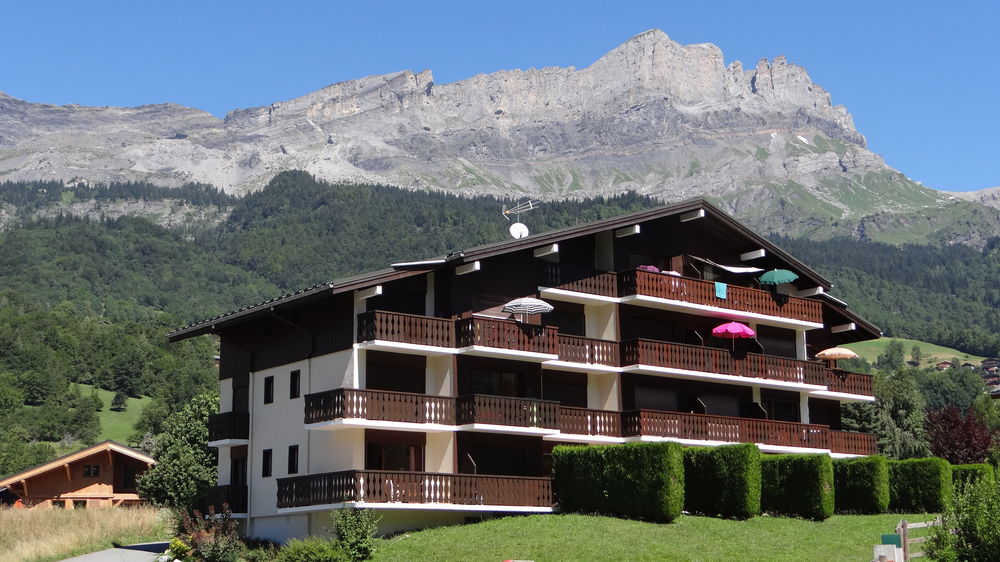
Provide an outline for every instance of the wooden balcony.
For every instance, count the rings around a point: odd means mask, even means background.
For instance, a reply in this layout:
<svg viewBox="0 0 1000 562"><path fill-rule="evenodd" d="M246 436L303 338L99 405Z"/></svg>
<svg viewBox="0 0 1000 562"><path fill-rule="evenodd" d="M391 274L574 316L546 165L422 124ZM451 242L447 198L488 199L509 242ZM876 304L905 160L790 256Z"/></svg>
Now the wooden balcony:
<svg viewBox="0 0 1000 562"><path fill-rule="evenodd" d="M305 423L309 424L347 418L424 424L428 423L450 425L455 425L455 398L400 392L375 390L342 388L323 392L310 394L305 396Z"/></svg>
<svg viewBox="0 0 1000 562"><path fill-rule="evenodd" d="M872 376L838 369L828 369L826 382L828 391L868 396L873 396Z"/></svg>
<svg viewBox="0 0 1000 562"><path fill-rule="evenodd" d="M351 502L384 503L482 505L551 508L554 504L551 478L454 474L417 472L356 470L344 471L278 479L277 504L278 509Z"/></svg>
<svg viewBox="0 0 1000 562"><path fill-rule="evenodd" d="M223 510L223 505L226 504L232 513L247 513L248 486L244 485L220 485L206 488L203 492L201 503L203 511L207 514L209 506L214 506L215 512L220 514Z"/></svg>
<svg viewBox="0 0 1000 562"><path fill-rule="evenodd" d="M539 275L540 285L544 287L608 297L618 297L618 275L613 272L602 272L588 268L576 267L564 264L545 262L541 262Z"/></svg>
<svg viewBox="0 0 1000 562"><path fill-rule="evenodd" d="M736 355L728 350L642 339L622 342L622 366L633 365L645 365L710 373L725 374L742 377L752 377L785 382L825 386L827 382L826 368L822 363L751 353Z"/></svg>
<svg viewBox="0 0 1000 562"><path fill-rule="evenodd" d="M542 400L489 395L475 394L460 396L456 399L457 411L457 420L459 425L474 424L485 424L518 427L543 428L558 430L560 421L560 407L558 402Z"/></svg>
<svg viewBox="0 0 1000 562"><path fill-rule="evenodd" d="M650 410L635 410L622 413L623 436L653 436L683 439L740 443L755 443L777 446L829 449L831 444L830 431L827 426L789 422Z"/></svg>
<svg viewBox="0 0 1000 562"><path fill-rule="evenodd" d="M572 407L560 406L559 411L559 426L561 433L567 434L609 437L622 437L621 418L621 412Z"/></svg>
<svg viewBox="0 0 1000 562"><path fill-rule="evenodd" d="M243 412L226 412L222 413L209 415L208 425L209 433L208 441L213 442L234 439L246 440L249 439L249 413Z"/></svg>
<svg viewBox="0 0 1000 562"><path fill-rule="evenodd" d="M640 295L740 311L822 324L822 305L818 301L788 296L753 288L730 285L726 286L726 298L717 298L714 282L636 270L629 270L619 273L619 296Z"/></svg>
<svg viewBox="0 0 1000 562"><path fill-rule="evenodd" d="M595 364L616 367L620 366L621 362L620 346L618 342L562 334L558 334L558 350L559 360L569 362L588 364Z"/></svg>
<svg viewBox="0 0 1000 562"><path fill-rule="evenodd" d="M543 354L556 355L558 351L558 331L557 327L527 324L510 320L473 317L458 320L456 326L458 347L477 346Z"/></svg>
<svg viewBox="0 0 1000 562"><path fill-rule="evenodd" d="M447 348L455 348L455 321L451 319L439 318L418 315L380 311L372 311L358 315L358 343L377 340Z"/></svg>
<svg viewBox="0 0 1000 562"><path fill-rule="evenodd" d="M876 436L871 434L842 431L834 430L830 430L831 451L835 453L841 453L861 455L873 455L877 453L877 447Z"/></svg>

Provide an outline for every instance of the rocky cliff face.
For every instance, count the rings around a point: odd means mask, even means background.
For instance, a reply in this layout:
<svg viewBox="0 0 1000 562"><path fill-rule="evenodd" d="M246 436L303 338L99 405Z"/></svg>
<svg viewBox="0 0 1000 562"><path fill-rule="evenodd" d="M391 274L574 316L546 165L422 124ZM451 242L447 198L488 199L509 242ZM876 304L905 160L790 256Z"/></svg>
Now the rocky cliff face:
<svg viewBox="0 0 1000 562"><path fill-rule="evenodd" d="M832 105L830 94L811 81L805 70L779 57L745 70L738 61L725 67L721 51L712 44L680 45L654 29L634 37L584 69L554 68L502 71L448 84L434 84L431 72L401 72L335 84L293 100L232 112L222 121L200 111L169 104L134 108L55 107L29 103L0 94L0 179L53 179L101 181L145 180L172 186L191 181L210 183L236 193L259 188L280 170L303 169L329 181L388 183L410 188L446 190L461 193L556 198L618 193L629 189L671 200L706 194L757 226L782 233L857 234L860 218L875 213L909 212L955 204L948 196L913 183L868 151L846 108Z"/></svg>

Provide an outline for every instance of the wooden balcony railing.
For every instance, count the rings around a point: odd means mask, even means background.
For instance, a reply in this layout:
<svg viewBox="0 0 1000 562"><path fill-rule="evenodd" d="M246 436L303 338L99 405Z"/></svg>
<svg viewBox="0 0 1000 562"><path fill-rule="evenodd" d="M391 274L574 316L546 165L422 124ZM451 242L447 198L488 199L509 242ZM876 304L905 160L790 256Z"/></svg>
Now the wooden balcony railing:
<svg viewBox="0 0 1000 562"><path fill-rule="evenodd" d="M203 492L201 503L203 511L207 514L209 506L214 506L215 513L222 513L223 509L223 504L227 504L232 513L247 513L248 486L244 485L220 485L206 488Z"/></svg>
<svg viewBox="0 0 1000 562"><path fill-rule="evenodd" d="M847 393L868 396L873 396L872 376L838 369L828 369L826 383L829 391Z"/></svg>
<svg viewBox="0 0 1000 562"><path fill-rule="evenodd" d="M553 326L544 326L524 323L508 320L474 317L458 320L456 329L459 348L472 345L556 355L558 350L558 329Z"/></svg>
<svg viewBox="0 0 1000 562"><path fill-rule="evenodd" d="M621 412L561 406L559 410L559 428L562 433L580 435L621 437Z"/></svg>
<svg viewBox="0 0 1000 562"><path fill-rule="evenodd" d="M558 334L558 354L561 361L589 364L596 364L619 367L621 358L620 347L618 342L562 334Z"/></svg>
<svg viewBox="0 0 1000 562"><path fill-rule="evenodd" d="M476 423L523 427L534 427L559 429L559 403L554 401L476 394L460 396L456 399L457 409L457 420L460 425Z"/></svg>
<svg viewBox="0 0 1000 562"><path fill-rule="evenodd" d="M610 297L618 297L618 283L617 274L613 272L602 272L590 268L578 267L563 264L548 262L540 262L541 269L539 276L541 286Z"/></svg>
<svg viewBox="0 0 1000 562"><path fill-rule="evenodd" d="M455 320L402 313L379 311L371 311L358 315L358 342L381 340L397 342L450 348L455 346Z"/></svg>
<svg viewBox="0 0 1000 562"><path fill-rule="evenodd" d="M649 410L634 410L621 413L623 433L625 437L642 435L740 443L757 443L781 446L830 449L830 434L828 426L779 421Z"/></svg>
<svg viewBox="0 0 1000 562"><path fill-rule="evenodd" d="M455 398L389 391L342 388L323 392L305 395L305 424L345 418L357 418L371 420L419 423L430 423L451 425L455 424Z"/></svg>
<svg viewBox="0 0 1000 562"><path fill-rule="evenodd" d="M249 413L243 412L223 412L225 413L211 414L208 421L209 428L209 442L230 439L249 439Z"/></svg>
<svg viewBox="0 0 1000 562"><path fill-rule="evenodd" d="M346 502L443 504L548 507L553 506L552 478L450 474L393 471L351 470L278 479L277 508L284 508L332 504Z"/></svg>
<svg viewBox="0 0 1000 562"><path fill-rule="evenodd" d="M636 270L630 270L619 273L619 296L642 295L716 307L818 323L822 323L822 305L817 301L773 293L769 291L746 287L726 285L726 298L717 298L714 282Z"/></svg>
<svg viewBox="0 0 1000 562"><path fill-rule="evenodd" d="M747 377L753 377L790 382L817 385L827 385L826 367L821 363L752 353L736 355L727 350L714 348L641 339L622 342L622 365L638 365L638 364Z"/></svg>
<svg viewBox="0 0 1000 562"><path fill-rule="evenodd" d="M872 455L877 453L877 447L876 436L871 434L841 431L835 430L830 430L830 448L832 452L863 455Z"/></svg>

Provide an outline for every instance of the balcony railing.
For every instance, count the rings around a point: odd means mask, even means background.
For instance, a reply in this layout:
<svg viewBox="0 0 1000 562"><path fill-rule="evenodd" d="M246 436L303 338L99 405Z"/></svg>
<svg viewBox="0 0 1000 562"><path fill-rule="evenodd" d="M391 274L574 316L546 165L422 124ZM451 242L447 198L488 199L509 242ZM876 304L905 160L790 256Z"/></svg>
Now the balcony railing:
<svg viewBox="0 0 1000 562"><path fill-rule="evenodd" d="M460 396L456 399L458 425L477 423L523 427L533 427L559 429L559 402L553 401L475 394Z"/></svg>
<svg viewBox="0 0 1000 562"><path fill-rule="evenodd" d="M562 334L558 334L558 351L559 359L563 361L590 364L597 364L615 367L620 366L621 354L618 342Z"/></svg>
<svg viewBox="0 0 1000 562"><path fill-rule="evenodd" d="M677 300L716 307L817 323L822 323L822 305L817 301L783 295L763 290L731 285L726 286L726 298L718 298L714 282L636 270L630 270L619 273L619 294L623 296L635 294L673 300Z"/></svg>
<svg viewBox="0 0 1000 562"><path fill-rule="evenodd" d="M358 316L358 342L378 340L451 348L455 346L455 321L451 319L438 318L419 315L380 311L371 311Z"/></svg>
<svg viewBox="0 0 1000 562"><path fill-rule="evenodd" d="M550 478L451 474L418 472L357 470L344 471L278 479L277 508L285 508L332 504L345 502L443 504L548 507L553 505L552 483Z"/></svg>
<svg viewBox="0 0 1000 562"><path fill-rule="evenodd" d="M862 455L872 455L877 453L877 445L875 435L863 433L850 432L834 430L830 430L830 439L831 443L830 448L832 452Z"/></svg>
<svg viewBox="0 0 1000 562"><path fill-rule="evenodd" d="M840 369L828 369L826 383L829 391L869 396L873 396L872 377L868 375L847 371Z"/></svg>
<svg viewBox="0 0 1000 562"><path fill-rule="evenodd" d="M249 439L249 413L243 412L224 412L210 415L208 420L209 430L208 442L219 441L229 439Z"/></svg>
<svg viewBox="0 0 1000 562"><path fill-rule="evenodd" d="M473 317L458 320L456 326L458 347L480 346L555 355L558 351L558 329L553 326L544 326L524 323L508 320Z"/></svg>
<svg viewBox="0 0 1000 562"><path fill-rule="evenodd" d="M761 378L794 383L802 383L822 386L827 384L826 368L822 363L751 353L736 355L727 350L714 348L641 339L622 342L622 365L644 365L732 375L736 376Z"/></svg>
<svg viewBox="0 0 1000 562"><path fill-rule="evenodd" d="M559 426L561 433L579 435L618 437L622 437L621 424L621 412L561 406L559 410Z"/></svg>
<svg viewBox="0 0 1000 562"><path fill-rule="evenodd" d="M222 513L223 509L223 504L227 504L232 513L247 513L247 507L248 487L245 485L220 485L206 488L203 492L201 504L204 511L207 512L209 506L214 506L215 513Z"/></svg>
<svg viewBox="0 0 1000 562"><path fill-rule="evenodd" d="M430 423L451 425L455 423L455 398L410 393L374 390L342 388L323 392L305 395L305 423L308 424L346 418L416 423Z"/></svg>
<svg viewBox="0 0 1000 562"><path fill-rule="evenodd" d="M828 426L779 421L649 410L635 410L622 413L623 436L654 436L687 439L744 443L759 443L768 445L830 449L830 434Z"/></svg>
<svg viewBox="0 0 1000 562"><path fill-rule="evenodd" d="M601 272L588 268L584 268L549 262L540 262L540 286L609 297L618 297L618 275L613 272Z"/></svg>

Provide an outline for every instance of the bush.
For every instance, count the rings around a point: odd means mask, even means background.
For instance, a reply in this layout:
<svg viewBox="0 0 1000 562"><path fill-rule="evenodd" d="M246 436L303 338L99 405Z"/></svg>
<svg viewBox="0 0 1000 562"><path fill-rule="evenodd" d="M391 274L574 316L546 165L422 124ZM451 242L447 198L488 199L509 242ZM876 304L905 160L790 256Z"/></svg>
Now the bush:
<svg viewBox="0 0 1000 562"><path fill-rule="evenodd" d="M890 509L894 511L909 512L941 512L950 504L953 492L951 466L946 460L939 458L927 458L889 462Z"/></svg>
<svg viewBox="0 0 1000 562"><path fill-rule="evenodd" d="M768 513L803 517L819 521L827 519L833 514L835 497L833 464L831 458L825 454L792 454L788 455L763 455L761 462L762 484L761 499L762 509Z"/></svg>
<svg viewBox="0 0 1000 562"><path fill-rule="evenodd" d="M334 531L337 535L340 549L344 552L347 559L359 561L369 559L374 551L375 541L375 536L380 517L376 517L374 510L364 509L343 508L339 510L331 512L330 516L334 526Z"/></svg>
<svg viewBox="0 0 1000 562"><path fill-rule="evenodd" d="M961 488L956 492L952 505L945 509L941 517L941 524L931 528L930 537L925 550L927 555L936 560L980 562L1000 560L1000 489L990 479L980 478Z"/></svg>
<svg viewBox="0 0 1000 562"><path fill-rule="evenodd" d="M837 459L833 461L835 498L835 512L842 513L876 514L888 512L890 496L889 489L889 471L887 458L878 455L858 458Z"/></svg>
<svg viewBox="0 0 1000 562"><path fill-rule="evenodd" d="M290 539L287 544L278 551L276 562L349 562L351 559L335 541L313 536L302 539Z"/></svg>
<svg viewBox="0 0 1000 562"><path fill-rule="evenodd" d="M712 516L741 519L746 519L760 514L761 498L761 455L758 448L751 443L710 448L689 448L684 450L685 508L689 512Z"/></svg>
<svg viewBox="0 0 1000 562"><path fill-rule="evenodd" d="M199 511L194 511L192 516L184 514L182 522L186 537L186 544L190 545L192 556L205 562L232 562L236 560L243 548L237 532L237 522L231 519L231 513L227 506L217 518L214 507L210 506L207 517L203 517Z"/></svg>
<svg viewBox="0 0 1000 562"><path fill-rule="evenodd" d="M979 480L984 479L990 482L995 482L994 475L994 468L990 465L983 462L978 464L970 464L952 465L952 481L956 489L960 486L969 484Z"/></svg>
<svg viewBox="0 0 1000 562"><path fill-rule="evenodd" d="M621 517L670 523L680 514L684 499L684 468L682 447L676 443L630 443L616 446L558 446L553 451L554 479L561 510L587 513L600 513Z"/></svg>

